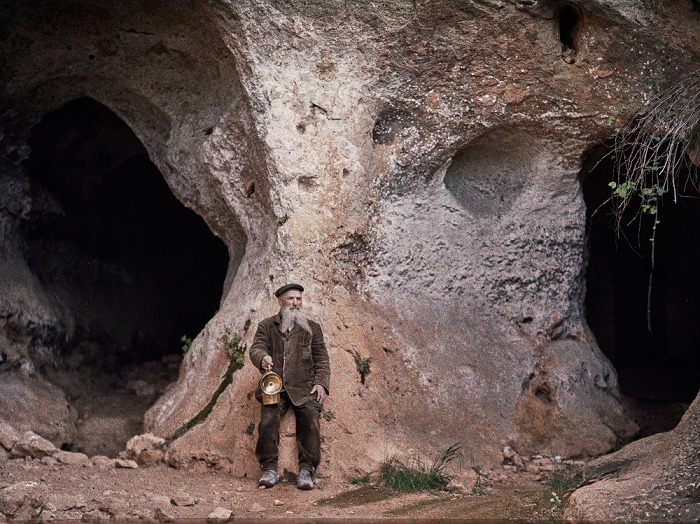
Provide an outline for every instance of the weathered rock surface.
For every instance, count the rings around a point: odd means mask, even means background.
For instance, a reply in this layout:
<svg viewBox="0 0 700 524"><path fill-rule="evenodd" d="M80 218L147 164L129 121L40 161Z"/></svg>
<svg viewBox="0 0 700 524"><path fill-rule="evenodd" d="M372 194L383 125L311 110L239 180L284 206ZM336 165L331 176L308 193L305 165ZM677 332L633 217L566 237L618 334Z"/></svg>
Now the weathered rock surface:
<svg viewBox="0 0 700 524"><path fill-rule="evenodd" d="M11 453L14 457L25 457L40 458L46 456L51 456L59 450L49 441L31 431L27 431L21 436L20 440L16 442L12 448Z"/></svg>
<svg viewBox="0 0 700 524"><path fill-rule="evenodd" d="M127 442L126 447L127 457L132 459L141 465L150 465L160 461L164 457L165 439L155 436L151 433L145 433L145 434L134 436Z"/></svg>
<svg viewBox="0 0 700 524"><path fill-rule="evenodd" d="M233 514L232 510L225 508L221 507L217 507L208 515L207 520L208 522L212 522L227 521L231 519Z"/></svg>
<svg viewBox="0 0 700 524"><path fill-rule="evenodd" d="M249 345L258 321L276 311L272 291L293 279L306 285L309 314L323 325L334 371L321 467L337 474L374 469L388 456L416 447L428 456L459 440L475 463L500 463L506 445L522 456L536 452L566 456L603 454L631 437L637 429L620 404L616 372L599 350L583 316L585 257L585 207L578 178L583 151L614 133L616 116L630 93L648 97L651 77L674 77L697 62L697 23L690 7L662 2L581 1L575 50L563 48L553 2L266 2L190 2L174 5L66 0L38 6L3 1L3 108L0 117L1 184L0 272L9 284L0 291L0 336L9 349L0 376L23 402L8 421L61 442L70 439L77 417L60 394L41 393L42 369L51 369L65 340L78 341L75 325L113 325L116 339L125 344L159 318L132 282L124 308L144 309L144 326L126 326L104 307L87 307L73 281L59 281L49 290L29 265L27 232L64 213L60 202L34 187L22 164L30 154L30 132L49 112L85 96L108 108L129 126L178 199L199 214L228 248L230 263L219 309L188 350L176 381L145 415L145 430L172 441L165 458L171 465L201 463L256 475L250 427L260 410L250 396L259 375L247 361L201 423L183 430L212 399L229 364L222 339L228 329ZM293 431L282 434L283 466L294 471ZM362 385L356 365L356 359L371 358L371 371ZM51 262L63 268L84 254ZM128 282L134 275L102 265ZM125 160L135 141L125 139ZM44 411L39 418L31 408L38 402ZM42 419L55 426L40 430Z"/></svg>
<svg viewBox="0 0 700 524"><path fill-rule="evenodd" d="M52 455L57 461L63 464L70 465L85 465L90 463L90 458L86 454L78 452L58 451Z"/></svg>
<svg viewBox="0 0 700 524"><path fill-rule="evenodd" d="M586 480L593 483L573 492L565 512L565 517L577 520L591 520L610 521L624 519L658 521L671 521L694 522L700 520L700 417L700 399L696 399L675 429L636 441L616 452L593 461L585 469Z"/></svg>

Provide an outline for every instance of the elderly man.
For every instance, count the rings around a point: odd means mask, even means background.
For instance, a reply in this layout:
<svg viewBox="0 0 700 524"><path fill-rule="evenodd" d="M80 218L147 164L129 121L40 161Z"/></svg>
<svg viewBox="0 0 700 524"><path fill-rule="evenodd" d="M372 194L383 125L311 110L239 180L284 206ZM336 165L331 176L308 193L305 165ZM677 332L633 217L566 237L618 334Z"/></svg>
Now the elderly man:
<svg viewBox="0 0 700 524"><path fill-rule="evenodd" d="M302 294L304 289L300 284L292 283L280 287L275 293L280 306L279 314L260 321L249 353L250 359L261 372L271 369L281 376L283 386L279 404L263 405L256 452L263 474L259 481L259 486L272 487L280 480L277 471L280 417L291 407L295 413L299 471L296 485L301 489L313 489L312 477L320 462L320 425L319 420L322 404L329 392L330 372L329 359L320 325L304 316L302 310ZM257 391L256 397L261 402L261 392Z"/></svg>

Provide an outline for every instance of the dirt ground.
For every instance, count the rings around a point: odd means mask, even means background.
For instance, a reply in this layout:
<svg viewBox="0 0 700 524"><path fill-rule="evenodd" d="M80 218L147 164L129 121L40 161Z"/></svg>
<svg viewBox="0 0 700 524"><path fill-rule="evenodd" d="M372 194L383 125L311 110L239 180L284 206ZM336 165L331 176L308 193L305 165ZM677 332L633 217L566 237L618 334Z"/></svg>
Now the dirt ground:
<svg viewBox="0 0 700 524"><path fill-rule="evenodd" d="M558 519L561 515L566 494L552 495L551 471L515 471L511 465L485 472L481 486L457 486L449 490L406 494L398 492L381 483L370 480L359 486L329 478L320 478L314 491L298 491L293 475L284 476L281 483L270 489L257 488L257 478L240 478L208 468L177 470L161 464L137 469L98 469L90 465L42 464L38 459L13 459L0 465L0 509L8 520L33 520L156 519L162 521L185 519L207 519L216 508L231 510L231 518L417 518L514 519Z"/></svg>

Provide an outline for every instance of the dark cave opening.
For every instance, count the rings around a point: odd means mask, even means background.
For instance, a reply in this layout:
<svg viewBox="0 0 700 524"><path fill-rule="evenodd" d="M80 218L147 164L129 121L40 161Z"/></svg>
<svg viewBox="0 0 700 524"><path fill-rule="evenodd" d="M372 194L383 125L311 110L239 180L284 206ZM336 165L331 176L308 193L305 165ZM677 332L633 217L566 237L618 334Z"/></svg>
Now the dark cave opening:
<svg viewBox="0 0 700 524"><path fill-rule="evenodd" d="M33 128L29 141L31 153L24 166L32 185L32 212L24 224L25 259L52 298L64 324L52 348L54 355L53 364L41 367L48 379L63 387L78 411L94 412L98 407L89 404L99 398L102 421L84 421L84 436L68 447L94 454L113 454L124 447L124 439L138 432L144 411L175 377L183 353L181 337L194 338L218 309L229 260L225 244L211 233L204 221L176 199L134 132L111 110L88 97L71 101L45 117ZM121 438L113 435L119 432L104 420L121 417ZM124 404L133 408L127 414Z"/></svg>
<svg viewBox="0 0 700 524"><path fill-rule="evenodd" d="M587 209L588 261L586 276L586 319L601 349L611 361L618 373L621 392L632 401L641 426L642 435L671 429L697 394L700 387L700 253L700 194L688 183L675 204L670 194L663 195L659 209L659 223L655 238L653 273L651 261L653 217L643 213L641 221L634 218L639 209L639 202L633 202L628 208L619 237L616 232L609 184L614 180L615 168L613 156L608 146L602 145L588 152L583 160L582 187ZM688 173L681 173L681 180L687 179Z"/></svg>
<svg viewBox="0 0 700 524"><path fill-rule="evenodd" d="M557 15L559 34L560 41L562 45L562 58L568 63L574 63L576 59L577 48L576 41L576 36L580 20L579 12L575 7L567 3L562 5L559 9Z"/></svg>

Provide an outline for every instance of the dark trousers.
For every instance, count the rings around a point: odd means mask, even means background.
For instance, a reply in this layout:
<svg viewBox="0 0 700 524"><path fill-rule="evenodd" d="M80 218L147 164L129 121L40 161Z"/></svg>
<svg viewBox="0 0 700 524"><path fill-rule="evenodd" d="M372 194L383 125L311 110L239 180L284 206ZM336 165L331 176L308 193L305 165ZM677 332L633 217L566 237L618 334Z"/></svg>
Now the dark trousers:
<svg viewBox="0 0 700 524"><path fill-rule="evenodd" d="M256 449L256 456L263 470L276 470L278 461L279 429L281 416L291 407L294 411L296 422L296 441L298 452L299 469L307 469L313 473L320 463L320 424L319 417L322 405L314 400L299 406L293 406L286 392L282 392L280 403L271 405L262 405L261 421L259 427L259 434Z"/></svg>

